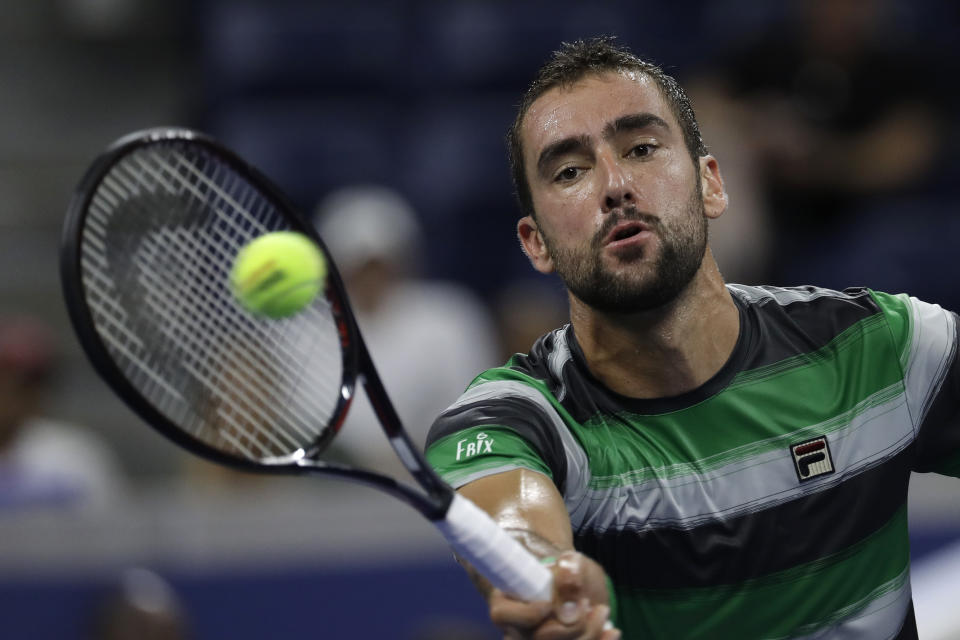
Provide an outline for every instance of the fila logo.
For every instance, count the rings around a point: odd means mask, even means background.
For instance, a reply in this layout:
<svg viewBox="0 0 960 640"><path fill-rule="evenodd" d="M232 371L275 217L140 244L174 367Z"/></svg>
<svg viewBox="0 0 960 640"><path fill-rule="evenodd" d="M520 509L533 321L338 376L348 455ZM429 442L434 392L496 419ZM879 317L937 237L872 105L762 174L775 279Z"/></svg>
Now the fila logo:
<svg viewBox="0 0 960 640"><path fill-rule="evenodd" d="M823 436L815 439L806 441L791 447L796 472L800 482L835 472L827 440Z"/></svg>
<svg viewBox="0 0 960 640"><path fill-rule="evenodd" d="M464 458L469 458L482 453L492 453L492 447L494 439L489 437L485 432L479 432L473 441L468 441L471 439L463 439L457 442L456 460L460 461L462 456Z"/></svg>

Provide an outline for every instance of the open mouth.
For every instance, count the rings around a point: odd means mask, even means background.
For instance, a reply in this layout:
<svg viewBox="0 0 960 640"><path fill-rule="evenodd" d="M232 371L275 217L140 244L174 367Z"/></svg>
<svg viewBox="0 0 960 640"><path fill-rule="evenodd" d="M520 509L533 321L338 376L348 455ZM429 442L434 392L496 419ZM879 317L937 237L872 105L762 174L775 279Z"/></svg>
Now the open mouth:
<svg viewBox="0 0 960 640"><path fill-rule="evenodd" d="M639 222L627 222L618 225L608 234L606 244L612 243L627 239L637 235L644 231L648 230L647 226Z"/></svg>

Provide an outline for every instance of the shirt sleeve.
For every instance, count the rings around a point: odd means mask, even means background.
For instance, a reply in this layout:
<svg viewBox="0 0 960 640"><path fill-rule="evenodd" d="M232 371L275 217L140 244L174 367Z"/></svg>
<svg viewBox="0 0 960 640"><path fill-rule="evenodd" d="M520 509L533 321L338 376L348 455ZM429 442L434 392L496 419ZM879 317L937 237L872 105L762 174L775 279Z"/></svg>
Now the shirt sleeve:
<svg viewBox="0 0 960 640"><path fill-rule="evenodd" d="M456 488L483 477L522 468L536 471L550 477L562 493L566 472L566 459L561 441L550 418L538 404L522 397L498 396L487 393L477 393L475 387L462 396L456 403L441 414L431 428L426 447L427 461L447 483Z"/></svg>
<svg viewBox="0 0 960 640"><path fill-rule="evenodd" d="M931 472L960 477L960 360L957 356L960 324L956 314L942 308L902 294L896 295L871 292L885 316L900 358L907 403L914 426L916 454L914 472Z"/></svg>

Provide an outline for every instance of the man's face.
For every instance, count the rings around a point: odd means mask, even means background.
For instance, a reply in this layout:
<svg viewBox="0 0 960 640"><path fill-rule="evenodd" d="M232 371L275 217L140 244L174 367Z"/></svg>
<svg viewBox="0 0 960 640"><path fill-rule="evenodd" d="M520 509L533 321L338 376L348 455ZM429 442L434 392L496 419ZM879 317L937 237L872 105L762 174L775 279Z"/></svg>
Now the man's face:
<svg viewBox="0 0 960 640"><path fill-rule="evenodd" d="M702 262L707 240L707 226L699 172L689 156L679 125L654 82L644 75L610 73L588 76L570 87L553 88L534 102L524 118L521 129L526 173L538 218L533 224L543 242L543 257L538 262L526 239L524 243L536 268L544 272L557 271L573 295L597 310L609 312L635 312L659 307L677 296L695 275Z"/></svg>

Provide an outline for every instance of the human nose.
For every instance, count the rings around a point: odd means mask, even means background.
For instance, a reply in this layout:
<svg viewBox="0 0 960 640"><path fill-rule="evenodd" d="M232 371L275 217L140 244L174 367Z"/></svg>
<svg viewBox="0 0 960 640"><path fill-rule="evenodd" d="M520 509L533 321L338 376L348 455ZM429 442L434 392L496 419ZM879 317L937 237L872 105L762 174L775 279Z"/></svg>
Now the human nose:
<svg viewBox="0 0 960 640"><path fill-rule="evenodd" d="M602 211L608 212L620 207L635 203L636 195L628 175L612 153L603 153L598 160L598 166L602 179Z"/></svg>

